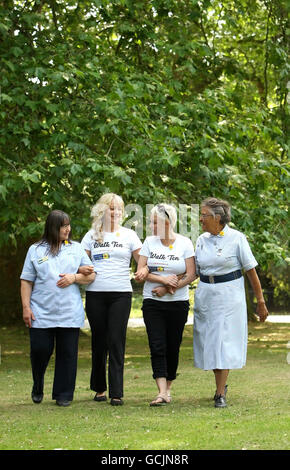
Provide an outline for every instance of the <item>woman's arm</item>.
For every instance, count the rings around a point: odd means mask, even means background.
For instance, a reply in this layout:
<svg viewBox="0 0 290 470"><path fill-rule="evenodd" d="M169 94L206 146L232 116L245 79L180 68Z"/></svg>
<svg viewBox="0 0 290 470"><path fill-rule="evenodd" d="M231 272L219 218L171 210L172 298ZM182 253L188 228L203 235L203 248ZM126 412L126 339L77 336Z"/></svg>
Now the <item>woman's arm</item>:
<svg viewBox="0 0 290 470"><path fill-rule="evenodd" d="M94 271L94 266L90 265L84 265L79 267L78 272L79 273L86 275L86 276L93 273ZM91 251L89 250L85 250L89 257L91 260Z"/></svg>
<svg viewBox="0 0 290 470"><path fill-rule="evenodd" d="M138 264L140 256L139 257L140 248L138 249L133 251L132 253L135 260L137 264Z"/></svg>
<svg viewBox="0 0 290 470"><path fill-rule="evenodd" d="M80 284L81 285L85 285L89 284L94 281L95 277L95 273L94 272L88 275L87 275L79 273L73 274L68 273L59 275L61 279L57 282L57 286L61 288L65 288L74 283Z"/></svg>
<svg viewBox="0 0 290 470"><path fill-rule="evenodd" d="M268 315L268 311L265 303L263 294L260 281L255 268L252 268L246 272L251 285L255 295L257 299L257 308L256 310L258 315L260 319L263 323L266 319Z"/></svg>
<svg viewBox="0 0 290 470"><path fill-rule="evenodd" d="M142 282L146 280L148 276L149 272L149 270L147 264L147 257L142 255L138 255L139 259L138 258L138 263L137 270L134 277L135 277L136 282Z"/></svg>
<svg viewBox="0 0 290 470"><path fill-rule="evenodd" d="M172 287L177 287L178 279L176 275L162 276L149 273L149 269L147 265L147 262L148 258L142 255L140 255L138 264L137 271L135 274L135 280L138 282L142 282L146 280L153 283L153 282L158 283L165 286Z"/></svg>
<svg viewBox="0 0 290 470"><path fill-rule="evenodd" d="M186 271L181 277L174 274L166 276L157 275L149 272L148 268L147 263L148 258L140 254L137 271L135 274L135 280L138 282L142 282L146 280L153 283L157 283L171 291L171 289L176 289L185 285L191 282L195 279L195 270L193 258L187 258L193 261L186 263Z"/></svg>
<svg viewBox="0 0 290 470"><path fill-rule="evenodd" d="M196 272L195 261L195 257L185 258L186 270L186 271L184 275L178 280L178 284L177 289L178 289L187 285L194 281L197 277Z"/></svg>
<svg viewBox="0 0 290 470"><path fill-rule="evenodd" d="M177 288L178 284L178 276L177 276L174 274L169 275L165 276L158 275L151 273L150 272L147 278L147 281L154 283L158 283L162 285L167 288Z"/></svg>
<svg viewBox="0 0 290 470"><path fill-rule="evenodd" d="M36 320L31 309L30 304L31 294L33 286L33 282L21 279L21 297L23 312L23 320L26 326L30 327L31 329L32 324L32 320Z"/></svg>
<svg viewBox="0 0 290 470"><path fill-rule="evenodd" d="M93 282L96 276L95 272L93 271L92 273L88 275L84 275L80 273L76 273L74 282L78 283L76 284L84 285L91 284L89 283Z"/></svg>
<svg viewBox="0 0 290 470"><path fill-rule="evenodd" d="M197 277L195 269L195 262L194 257L189 258L185 259L186 268L186 272L183 274L177 276L178 280L177 285L177 287L164 286L158 287L152 290L153 294L155 294L159 297L161 297L167 293L174 294L176 290L194 281ZM148 280L150 276L149 274L148 278Z"/></svg>
<svg viewBox="0 0 290 470"><path fill-rule="evenodd" d="M152 282L158 282L162 284L171 290L173 288L175 292L175 290L183 287L192 282L196 279L194 256L189 258L185 259L186 269L185 273L181 275L175 276L177 275L161 276L150 274L149 273L148 280Z"/></svg>
<svg viewBox="0 0 290 470"><path fill-rule="evenodd" d="M90 265L82 265L84 266L80 266L78 270L78 273L82 274L86 276L87 276L93 273L94 271L94 266Z"/></svg>

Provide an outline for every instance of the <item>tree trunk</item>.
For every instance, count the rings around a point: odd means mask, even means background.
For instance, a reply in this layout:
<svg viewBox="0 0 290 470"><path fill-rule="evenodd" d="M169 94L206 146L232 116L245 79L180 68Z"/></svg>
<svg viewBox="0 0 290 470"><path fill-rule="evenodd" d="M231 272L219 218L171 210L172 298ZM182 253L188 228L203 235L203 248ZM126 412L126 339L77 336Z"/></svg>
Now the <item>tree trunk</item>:
<svg viewBox="0 0 290 470"><path fill-rule="evenodd" d="M9 248L3 249L0 254L0 296L1 300L0 311L0 325L7 325L22 322L22 310L20 292L20 276L27 250L26 246L19 246L14 254L9 253Z"/></svg>

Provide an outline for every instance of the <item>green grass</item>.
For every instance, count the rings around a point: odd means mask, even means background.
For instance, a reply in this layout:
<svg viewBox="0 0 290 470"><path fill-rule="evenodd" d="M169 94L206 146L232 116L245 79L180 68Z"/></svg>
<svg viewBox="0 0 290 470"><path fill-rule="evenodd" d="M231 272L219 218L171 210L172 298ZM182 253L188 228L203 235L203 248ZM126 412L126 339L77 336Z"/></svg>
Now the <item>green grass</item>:
<svg viewBox="0 0 290 470"><path fill-rule="evenodd" d="M142 293L136 293L132 298L132 303L130 315L130 318L141 318L142 316L142 312L141 307L143 299Z"/></svg>
<svg viewBox="0 0 290 470"><path fill-rule="evenodd" d="M1 355L0 376L0 449L20 449L29 450L60 449L145 450L246 449L250 450L273 449L289 449L290 427L290 366L287 362L287 344L290 339L289 324L262 324L256 323L249 326L249 342L247 366L241 370L232 371L229 378L228 409L214 409L212 397L215 389L212 371L205 372L192 367L192 326L186 326L180 356L179 375L174 385L172 404L155 409L147 405L156 394L155 384L152 378L147 338L144 328L128 328L125 368L125 403L123 407L113 407L108 403L97 403L92 400L94 394L89 388L90 362L90 335L82 332L80 339L77 383L74 401L69 408L58 408L51 399L51 390L53 374L53 357L46 373L44 401L39 405L33 404L30 397L32 383L29 356L29 338L27 328L0 328Z"/></svg>

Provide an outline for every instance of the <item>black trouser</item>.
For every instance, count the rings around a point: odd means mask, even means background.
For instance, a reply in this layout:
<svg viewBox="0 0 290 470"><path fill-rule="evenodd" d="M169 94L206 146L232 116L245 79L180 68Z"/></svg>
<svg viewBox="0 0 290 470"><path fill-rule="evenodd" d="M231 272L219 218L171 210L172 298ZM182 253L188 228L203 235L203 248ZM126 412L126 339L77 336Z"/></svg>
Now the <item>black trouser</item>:
<svg viewBox="0 0 290 470"><path fill-rule="evenodd" d="M44 378L45 372L51 356L53 352L55 343L55 363L54 378L52 394L52 399L59 400L67 400L72 401L75 387L77 368L78 345L79 333L79 328L30 328L30 343L31 349L30 353L33 379L33 392L39 394L43 394Z"/></svg>
<svg viewBox="0 0 290 470"><path fill-rule="evenodd" d="M109 355L108 380L109 384L109 398L121 398L123 395L123 376L126 336L127 326L131 308L132 292L96 292L86 291L86 312L91 330L92 354L92 366L90 384L91 389L97 392L101 393L107 390L106 371L107 355Z"/></svg>
<svg viewBox="0 0 290 470"><path fill-rule="evenodd" d="M146 327L151 355L151 361L154 379L164 377L169 381L175 380L179 357L179 351L185 324L187 320L189 305L189 301L161 301L150 299L144 299L142 308L144 320Z"/></svg>

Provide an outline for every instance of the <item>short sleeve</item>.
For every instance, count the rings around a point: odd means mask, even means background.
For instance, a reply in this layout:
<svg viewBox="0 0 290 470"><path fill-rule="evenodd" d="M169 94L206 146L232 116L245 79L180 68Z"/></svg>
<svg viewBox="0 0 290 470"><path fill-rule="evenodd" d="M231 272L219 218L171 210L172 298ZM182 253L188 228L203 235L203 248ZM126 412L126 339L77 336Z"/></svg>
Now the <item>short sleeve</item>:
<svg viewBox="0 0 290 470"><path fill-rule="evenodd" d="M92 232L91 230L90 230L91 231L87 232L81 241L81 246L86 250L91 251Z"/></svg>
<svg viewBox="0 0 290 470"><path fill-rule="evenodd" d="M93 265L92 261L91 260L85 250L81 244L79 244L80 256L80 266L89 265Z"/></svg>
<svg viewBox="0 0 290 470"><path fill-rule="evenodd" d="M130 248L132 252L142 247L142 243L139 238L137 234L132 230L131 229L130 236L131 234L130 241Z"/></svg>
<svg viewBox="0 0 290 470"><path fill-rule="evenodd" d="M191 240L187 238L186 240L186 244L184 252L184 259L186 259L194 256L195 254L194 248Z"/></svg>
<svg viewBox="0 0 290 470"><path fill-rule="evenodd" d="M150 257L150 251L148 241L148 239L146 238L143 244L139 253L139 255L144 256L148 258Z"/></svg>
<svg viewBox="0 0 290 470"><path fill-rule="evenodd" d="M21 275L20 274L20 279L34 282L37 276L37 273L33 263L32 260L34 250L34 246L31 246L28 251L25 259L24 264Z"/></svg>
<svg viewBox="0 0 290 470"><path fill-rule="evenodd" d="M198 261L198 253L200 245L200 238L199 236L196 242L195 255L195 261L196 273L198 277L200 274L200 267Z"/></svg>
<svg viewBox="0 0 290 470"><path fill-rule="evenodd" d="M238 247L238 257L242 267L245 271L252 269L258 265L258 264L252 252L246 237L244 234L241 234Z"/></svg>

